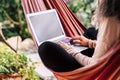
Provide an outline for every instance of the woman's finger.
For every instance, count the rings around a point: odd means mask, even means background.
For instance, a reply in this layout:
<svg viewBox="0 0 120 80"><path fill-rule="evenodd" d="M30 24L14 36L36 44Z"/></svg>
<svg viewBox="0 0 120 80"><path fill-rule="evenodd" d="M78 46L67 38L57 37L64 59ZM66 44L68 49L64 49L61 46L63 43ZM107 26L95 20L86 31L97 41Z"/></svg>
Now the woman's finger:
<svg viewBox="0 0 120 80"><path fill-rule="evenodd" d="M73 40L73 42L75 45L79 45L80 46L81 45L81 41L79 40Z"/></svg>
<svg viewBox="0 0 120 80"><path fill-rule="evenodd" d="M60 41L56 43L58 44L58 45L65 49L72 48L70 46Z"/></svg>
<svg viewBox="0 0 120 80"><path fill-rule="evenodd" d="M81 40L82 39L81 36L77 36L79 37L72 37L71 41L72 40Z"/></svg>
<svg viewBox="0 0 120 80"><path fill-rule="evenodd" d="M62 47L65 47L65 44L60 41L56 43L58 44L58 45Z"/></svg>

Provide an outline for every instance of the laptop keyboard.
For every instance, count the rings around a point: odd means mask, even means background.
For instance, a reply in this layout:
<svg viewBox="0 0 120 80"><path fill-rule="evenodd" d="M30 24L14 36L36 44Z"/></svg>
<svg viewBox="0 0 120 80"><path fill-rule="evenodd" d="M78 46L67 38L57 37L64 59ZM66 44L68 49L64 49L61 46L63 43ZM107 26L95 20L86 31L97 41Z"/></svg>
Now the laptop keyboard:
<svg viewBox="0 0 120 80"><path fill-rule="evenodd" d="M70 44L70 39L72 38L69 37L65 37L67 38L64 38L58 41L61 41L66 44L68 44L74 49L78 52L80 52L88 48L89 47L79 46L78 46Z"/></svg>

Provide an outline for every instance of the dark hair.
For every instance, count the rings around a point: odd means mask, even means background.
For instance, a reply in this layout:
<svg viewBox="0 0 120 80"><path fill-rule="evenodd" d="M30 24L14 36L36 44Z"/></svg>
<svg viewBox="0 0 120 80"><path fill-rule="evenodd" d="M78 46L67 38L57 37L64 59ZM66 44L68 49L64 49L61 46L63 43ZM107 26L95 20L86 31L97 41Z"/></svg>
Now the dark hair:
<svg viewBox="0 0 120 80"><path fill-rule="evenodd" d="M99 6L98 8L99 12L100 15L104 17L116 17L119 21L120 19L120 0L100 0L102 1Z"/></svg>

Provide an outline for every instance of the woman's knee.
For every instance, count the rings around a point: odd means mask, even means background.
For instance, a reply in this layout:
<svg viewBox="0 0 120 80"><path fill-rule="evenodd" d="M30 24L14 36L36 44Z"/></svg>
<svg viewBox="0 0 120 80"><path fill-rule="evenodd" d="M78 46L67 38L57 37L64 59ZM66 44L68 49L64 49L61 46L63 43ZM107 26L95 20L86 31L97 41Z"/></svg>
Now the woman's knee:
<svg viewBox="0 0 120 80"><path fill-rule="evenodd" d="M45 52L43 51L49 50L47 49L51 46L52 42L46 41L47 42L43 42L38 48L38 50L39 54Z"/></svg>

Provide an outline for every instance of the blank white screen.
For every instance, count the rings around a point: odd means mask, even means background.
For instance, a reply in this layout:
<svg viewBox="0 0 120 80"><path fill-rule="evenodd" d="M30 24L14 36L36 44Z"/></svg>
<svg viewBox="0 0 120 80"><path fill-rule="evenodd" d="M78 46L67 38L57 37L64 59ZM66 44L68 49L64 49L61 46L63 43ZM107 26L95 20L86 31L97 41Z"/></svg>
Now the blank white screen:
<svg viewBox="0 0 120 80"><path fill-rule="evenodd" d="M43 42L43 41L51 39L57 37L61 35L63 35L63 31L61 27L61 22L60 24L59 20L58 16L57 16L55 11L50 12L41 14L34 15L29 17L30 20L33 28L33 30L36 35L37 39L39 42Z"/></svg>

